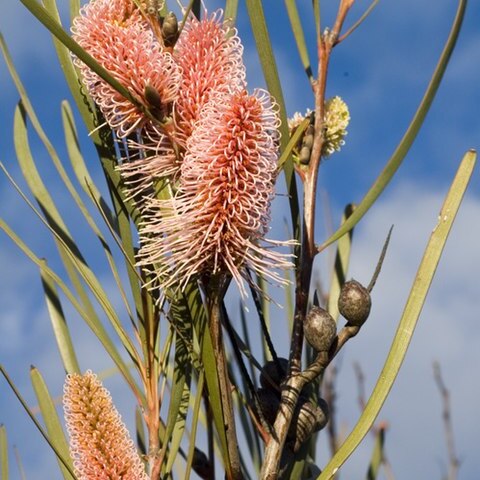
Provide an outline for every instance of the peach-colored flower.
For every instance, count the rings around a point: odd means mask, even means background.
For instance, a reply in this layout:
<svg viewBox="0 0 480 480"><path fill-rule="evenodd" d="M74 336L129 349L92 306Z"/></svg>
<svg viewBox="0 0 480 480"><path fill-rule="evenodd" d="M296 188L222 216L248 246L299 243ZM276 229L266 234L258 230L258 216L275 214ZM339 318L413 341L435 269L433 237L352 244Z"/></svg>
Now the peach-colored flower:
<svg viewBox="0 0 480 480"><path fill-rule="evenodd" d="M142 131L142 139L138 142L129 142L130 150L136 151L137 158L130 158L120 166L130 197L140 200L139 206L143 205L145 197L152 193L155 180L164 176L174 175L180 167L187 140L205 105L213 93L224 92L245 86L245 71L242 59L243 48L235 29L231 28L228 23L222 23L222 10L218 11L209 16L206 11L201 22L191 15L188 19L173 52L173 57L181 72L181 83L174 102L175 121L170 131L171 135L167 137L165 133L153 125ZM176 153L172 146L172 139L179 144Z"/></svg>
<svg viewBox="0 0 480 480"><path fill-rule="evenodd" d="M210 16L206 14L200 22L191 14L175 46L173 55L177 63L182 69L182 80L175 106L175 115L178 131L178 140L184 144L190 135L203 107L209 100L213 92L218 92L238 89L245 87L245 69L242 58L243 47L235 29L229 26L228 22L222 23L223 10L218 10Z"/></svg>
<svg viewBox="0 0 480 480"><path fill-rule="evenodd" d="M273 195L278 151L278 115L267 92L257 91L251 96L244 89L233 93L216 93L204 107L187 144L187 149L181 168L180 185L177 195L171 201L151 200L145 214L145 222L140 231L141 238L140 265L156 265L159 282L164 287L186 284L192 276L204 273L229 273L235 280L244 294L244 266L282 283L281 277L274 272L275 268L290 267L287 257L259 245L268 229L270 204Z"/></svg>
<svg viewBox="0 0 480 480"><path fill-rule="evenodd" d="M74 39L140 101L147 107L151 106L145 98L145 91L147 87L156 91L161 101L160 114L166 116L170 115L173 102L177 94L180 83L181 73L171 54L165 51L157 40L148 23L142 16L132 0L93 0L81 9L80 14L74 19L72 30ZM100 108L109 125L121 138L151 122L145 114L80 61L76 58L75 63L80 68L83 80L92 98Z"/></svg>
<svg viewBox="0 0 480 480"><path fill-rule="evenodd" d="M64 405L65 419L70 439L70 451L74 464L75 474L79 480L148 480L143 464L120 416L113 404L110 394L91 371L87 371L84 375L72 374L67 376L64 388Z"/></svg>

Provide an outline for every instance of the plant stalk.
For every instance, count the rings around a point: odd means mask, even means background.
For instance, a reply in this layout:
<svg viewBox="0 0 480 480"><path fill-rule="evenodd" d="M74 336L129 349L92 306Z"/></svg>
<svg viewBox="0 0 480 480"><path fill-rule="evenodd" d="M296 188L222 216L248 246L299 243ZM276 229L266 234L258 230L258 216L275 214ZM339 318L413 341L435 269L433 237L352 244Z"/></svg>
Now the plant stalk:
<svg viewBox="0 0 480 480"><path fill-rule="evenodd" d="M310 375L301 374L301 359L303 344L303 325L308 305L308 300L314 259L317 252L314 239L315 221L316 191L319 167L324 139L324 126L325 96L328 67L331 51L337 40L345 18L354 0L341 0L335 23L333 29L319 36L317 49L318 53L318 73L317 78L314 82L315 106L315 121L314 128L315 136L308 167L303 176L304 180L303 218L301 250L301 260L299 269L296 274L295 309L290 349L289 372L288 378L282 386L280 406L273 428L273 433L266 447L260 478L264 480L272 480L277 479L281 457L289 428L301 390L305 385L323 371L330 360L326 357L308 368Z"/></svg>
<svg viewBox="0 0 480 480"><path fill-rule="evenodd" d="M216 363L222 409L222 413L225 427L228 455L228 463L226 466L226 476L227 480L242 480L243 476L241 470L241 465L236 432L231 385L228 372L227 360L224 347L222 330L221 313L223 298L229 283L225 275L211 277L207 294L207 302L209 326L213 347L217 362Z"/></svg>

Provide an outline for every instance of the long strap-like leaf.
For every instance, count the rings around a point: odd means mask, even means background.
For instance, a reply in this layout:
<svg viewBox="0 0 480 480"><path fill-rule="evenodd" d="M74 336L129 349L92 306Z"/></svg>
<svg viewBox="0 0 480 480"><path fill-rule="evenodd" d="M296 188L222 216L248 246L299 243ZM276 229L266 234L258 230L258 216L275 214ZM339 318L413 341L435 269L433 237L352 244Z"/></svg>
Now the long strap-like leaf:
<svg viewBox="0 0 480 480"><path fill-rule="evenodd" d="M260 61L269 92L275 98L280 108L281 130L281 149L282 153L286 149L289 139L289 135L287 114L282 89L265 19L264 12L261 0L246 0L246 3ZM291 156L283 165L289 199L294 237L299 240L300 236L300 217L299 210L298 195L293 165Z"/></svg>
<svg viewBox="0 0 480 480"><path fill-rule="evenodd" d="M422 100L408 128L400 142L379 176L374 183L349 219L331 236L318 249L323 250L329 245L336 241L354 227L371 207L389 183L400 166L414 141L420 129L432 103L444 74L458 37L463 19L466 6L468 0L460 0L452 28L438 63Z"/></svg>
<svg viewBox="0 0 480 480"><path fill-rule="evenodd" d="M324 480L331 479L350 455L357 447L372 426L396 378L406 354L411 339L447 239L449 233L472 174L476 161L476 153L471 151L464 156L439 215L437 224L432 233L416 276L388 355L373 391L354 429L324 469L318 480Z"/></svg>
<svg viewBox="0 0 480 480"><path fill-rule="evenodd" d="M69 449L67 441L52 398L49 392L45 382L41 374L37 368L32 367L30 371L31 380L48 434L50 440L57 450L64 462L68 464L71 470L73 470L73 464L69 454ZM59 467L65 480L71 480L75 478L71 474L62 461L58 458Z"/></svg>

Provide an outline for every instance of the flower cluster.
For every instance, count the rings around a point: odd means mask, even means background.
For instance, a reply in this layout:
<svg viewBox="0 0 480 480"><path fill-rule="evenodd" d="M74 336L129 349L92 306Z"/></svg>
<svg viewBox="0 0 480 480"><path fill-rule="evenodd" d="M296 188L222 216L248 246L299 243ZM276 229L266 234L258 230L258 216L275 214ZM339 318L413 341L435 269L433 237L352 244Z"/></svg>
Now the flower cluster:
<svg viewBox="0 0 480 480"><path fill-rule="evenodd" d="M74 463L74 473L79 480L121 479L126 480L149 480L143 464L120 416L113 404L110 394L91 371L87 371L84 375L74 374L68 375L64 387L64 395L63 400L66 425L70 438L70 453Z"/></svg>
<svg viewBox="0 0 480 480"><path fill-rule="evenodd" d="M322 150L322 155L328 156L337 151L339 151L344 144L344 138L347 133L346 129L350 120L350 114L347 105L340 97L337 96L329 99L325 102L325 112L324 121L326 130L324 144Z"/></svg>
<svg viewBox="0 0 480 480"><path fill-rule="evenodd" d="M141 212L139 265L154 267L160 287L184 286L191 277L204 274L229 273L235 280L244 294L245 266L282 283L282 279L273 269L291 266L287 257L259 245L268 230L270 203L273 197L279 141L278 134L279 121L276 104L267 92L259 90L250 95L246 88L243 47L235 29L223 21L221 10L200 20L190 14L175 44L167 47L162 40L161 22L153 25L152 15L137 7L133 0L92 0L74 21L74 38L146 108L138 109L77 59L85 85L111 128L128 146L129 157L119 167L130 196L136 201ZM160 177L170 177L173 193L170 199L159 199L154 190Z"/></svg>

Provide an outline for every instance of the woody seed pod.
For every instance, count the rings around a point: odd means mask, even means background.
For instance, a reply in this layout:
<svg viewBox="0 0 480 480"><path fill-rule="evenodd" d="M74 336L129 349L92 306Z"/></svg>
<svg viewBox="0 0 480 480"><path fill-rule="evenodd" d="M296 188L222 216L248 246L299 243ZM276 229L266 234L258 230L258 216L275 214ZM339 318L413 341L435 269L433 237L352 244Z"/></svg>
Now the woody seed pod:
<svg viewBox="0 0 480 480"><path fill-rule="evenodd" d="M344 284L341 290L338 302L338 307L341 314L351 325L360 326L366 321L369 315L371 307L371 299L369 291L354 279Z"/></svg>
<svg viewBox="0 0 480 480"><path fill-rule="evenodd" d="M280 357L278 360L278 364L274 361L270 361L265 364L262 369L260 373L260 383L263 388L271 390L273 387L271 383L272 382L278 386L280 386L286 375L288 366L288 359Z"/></svg>
<svg viewBox="0 0 480 480"><path fill-rule="evenodd" d="M280 403L279 397L275 391L271 389L261 388L256 391L257 395L260 409L267 422L272 426L275 420Z"/></svg>
<svg viewBox="0 0 480 480"><path fill-rule="evenodd" d="M336 323L332 316L324 309L320 307L315 306L310 309L304 321L304 334L309 345L317 351L328 351L336 335Z"/></svg>
<svg viewBox="0 0 480 480"><path fill-rule="evenodd" d="M305 441L309 439L313 433L325 427L328 420L328 407L326 403L323 399L320 399L319 405L318 405L306 400L300 402L295 411L287 436L293 444L293 449L296 453Z"/></svg>

